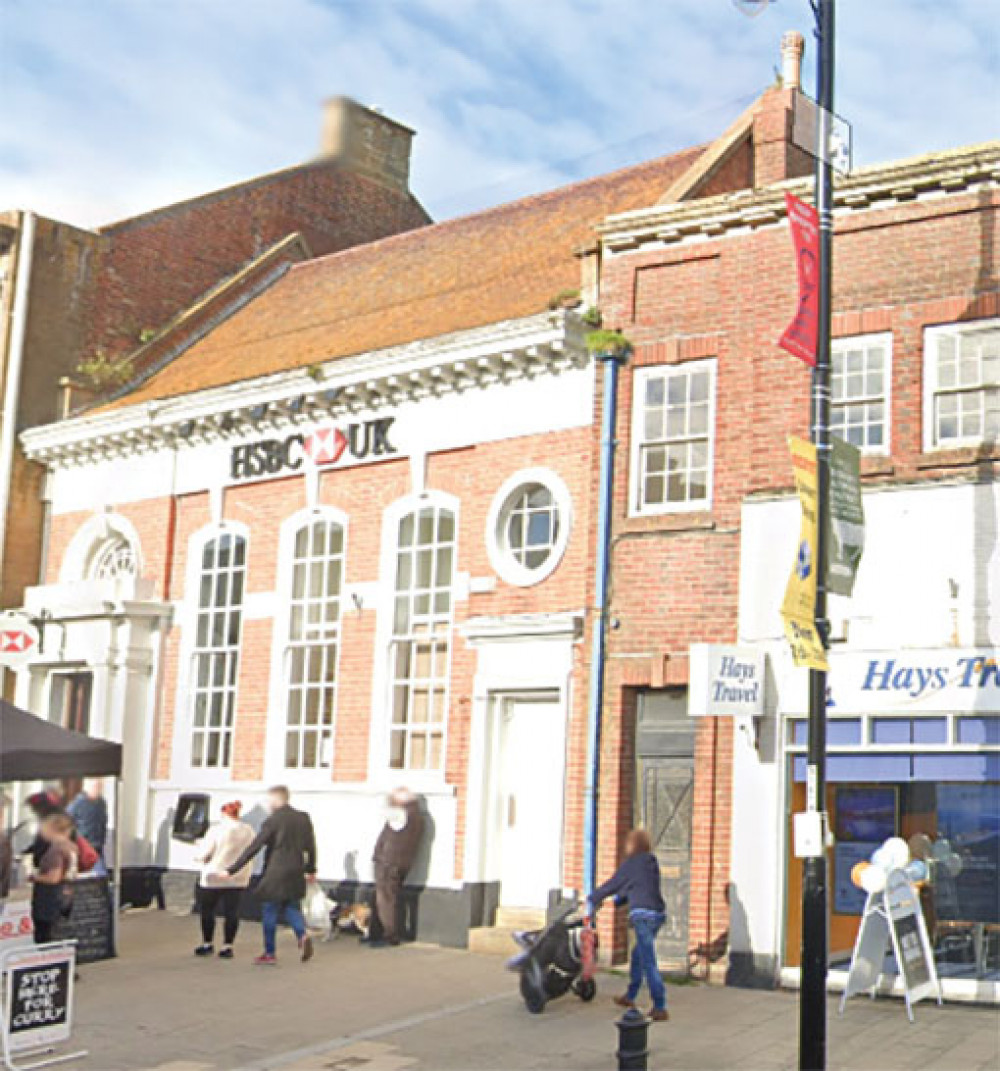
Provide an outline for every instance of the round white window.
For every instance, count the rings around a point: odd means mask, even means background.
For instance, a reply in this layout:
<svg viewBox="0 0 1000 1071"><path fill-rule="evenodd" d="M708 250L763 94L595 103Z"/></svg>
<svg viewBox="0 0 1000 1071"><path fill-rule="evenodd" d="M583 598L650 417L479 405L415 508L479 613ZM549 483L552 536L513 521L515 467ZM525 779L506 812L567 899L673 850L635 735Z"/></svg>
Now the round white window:
<svg viewBox="0 0 1000 1071"><path fill-rule="evenodd" d="M506 482L495 497L488 521L487 541L491 562L499 575L509 583L519 586L529 586L547 578L558 565L566 549L571 521L569 492L561 479L550 470L532 469L518 473Z"/></svg>

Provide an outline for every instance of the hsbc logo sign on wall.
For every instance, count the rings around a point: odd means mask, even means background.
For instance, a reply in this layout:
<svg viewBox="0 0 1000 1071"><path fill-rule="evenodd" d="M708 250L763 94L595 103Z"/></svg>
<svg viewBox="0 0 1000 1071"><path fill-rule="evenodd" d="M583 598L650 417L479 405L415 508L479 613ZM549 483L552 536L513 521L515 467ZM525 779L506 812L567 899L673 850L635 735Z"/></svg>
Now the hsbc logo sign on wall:
<svg viewBox="0 0 1000 1071"><path fill-rule="evenodd" d="M350 443L349 437L338 427L328 427L317 428L305 438L303 449L306 456L312 463L318 466L336 464L347 449Z"/></svg>
<svg viewBox="0 0 1000 1071"><path fill-rule="evenodd" d="M307 433L296 433L282 439L271 438L234 446L230 455L230 479L238 481L297 472L307 462L317 467L331 467L345 460L356 462L393 455L398 452L388 437L395 418L387 417L341 426L322 425Z"/></svg>
<svg viewBox="0 0 1000 1071"><path fill-rule="evenodd" d="M0 614L0 665L16 668L26 663L38 653L39 641L39 633L28 617L21 613L8 611Z"/></svg>

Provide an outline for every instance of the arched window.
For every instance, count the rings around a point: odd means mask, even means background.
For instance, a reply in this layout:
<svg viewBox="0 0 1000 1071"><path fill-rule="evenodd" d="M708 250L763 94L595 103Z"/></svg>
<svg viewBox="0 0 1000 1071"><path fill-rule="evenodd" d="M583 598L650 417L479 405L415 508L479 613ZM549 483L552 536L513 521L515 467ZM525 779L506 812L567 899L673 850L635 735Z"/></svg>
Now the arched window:
<svg viewBox="0 0 1000 1071"><path fill-rule="evenodd" d="M80 526L68 545L60 567L60 583L136 579L143 572L140 540L134 525L125 517L119 514L103 512L91 516Z"/></svg>
<svg viewBox="0 0 1000 1071"><path fill-rule="evenodd" d="M237 681L246 571L246 539L240 534L222 532L203 544L198 572L196 630L193 655L191 699L191 766L203 768L227 768L231 765Z"/></svg>
<svg viewBox="0 0 1000 1071"><path fill-rule="evenodd" d="M286 654L286 694L287 698L284 753L286 768L311 769L330 766L332 761L344 563L344 528L340 523L321 516L306 521L295 532L292 541L293 554Z"/></svg>
<svg viewBox="0 0 1000 1071"><path fill-rule="evenodd" d="M404 515L399 522L397 535L395 591L391 660L392 708L390 731L390 767L403 770L438 770L442 769L446 722L456 544L455 514L445 506L430 503Z"/></svg>
<svg viewBox="0 0 1000 1071"><path fill-rule="evenodd" d="M135 577L137 573L137 563L135 550L130 541L123 536L116 533L97 545L91 557L88 569L88 578L96 580L112 580Z"/></svg>

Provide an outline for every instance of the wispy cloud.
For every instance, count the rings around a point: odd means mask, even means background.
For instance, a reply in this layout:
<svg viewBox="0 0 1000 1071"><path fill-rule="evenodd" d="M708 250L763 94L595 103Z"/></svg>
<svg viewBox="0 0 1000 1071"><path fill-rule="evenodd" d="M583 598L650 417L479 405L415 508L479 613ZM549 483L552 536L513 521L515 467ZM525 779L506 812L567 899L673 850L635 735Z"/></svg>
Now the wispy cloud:
<svg viewBox="0 0 1000 1071"><path fill-rule="evenodd" d="M265 0L0 0L0 205L28 207L81 224L100 223L308 158L315 150L321 98L346 92L416 127L413 187L436 216L454 214L710 139L772 78L782 31L795 27L810 35L808 0L780 0L761 19L745 20L725 0ZM838 110L853 122L859 163L891 158L996 137L1000 91L996 0L840 0Z"/></svg>

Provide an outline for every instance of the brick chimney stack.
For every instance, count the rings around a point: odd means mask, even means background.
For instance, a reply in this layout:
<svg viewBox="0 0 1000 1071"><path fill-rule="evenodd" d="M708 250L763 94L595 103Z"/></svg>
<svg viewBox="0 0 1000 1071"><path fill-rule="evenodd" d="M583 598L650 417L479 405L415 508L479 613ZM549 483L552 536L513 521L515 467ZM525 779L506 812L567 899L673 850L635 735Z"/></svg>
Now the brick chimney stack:
<svg viewBox="0 0 1000 1071"><path fill-rule="evenodd" d="M781 72L783 88L792 90L801 88L801 73L802 63L805 47L805 40L802 34L797 31L788 31L783 36L781 42L781 49L782 67Z"/></svg>
<svg viewBox="0 0 1000 1071"><path fill-rule="evenodd" d="M781 43L781 84L767 89L756 104L753 125L753 186L758 188L789 179L810 175L815 167L811 156L792 142L792 131L796 99L801 95L801 68L805 42L801 33L790 31L783 36Z"/></svg>
<svg viewBox="0 0 1000 1071"><path fill-rule="evenodd" d="M411 147L414 131L400 123L345 96L341 96L326 101L324 108L320 156L324 159L337 159L346 166L403 192L408 191Z"/></svg>

